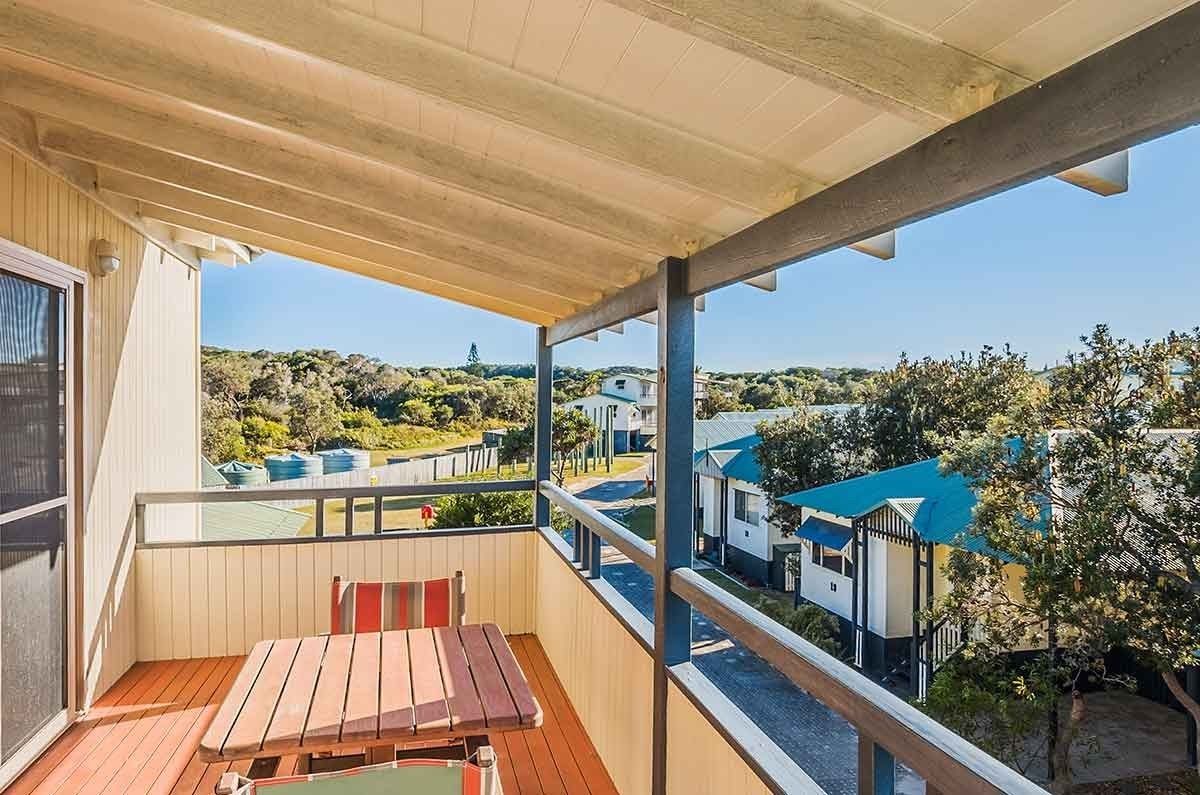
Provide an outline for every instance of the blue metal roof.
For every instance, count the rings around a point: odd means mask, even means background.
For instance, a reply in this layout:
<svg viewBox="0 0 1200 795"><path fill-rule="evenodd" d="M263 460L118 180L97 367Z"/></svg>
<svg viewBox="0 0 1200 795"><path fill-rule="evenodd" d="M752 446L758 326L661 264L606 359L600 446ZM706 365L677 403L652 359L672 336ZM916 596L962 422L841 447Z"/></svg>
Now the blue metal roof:
<svg viewBox="0 0 1200 795"><path fill-rule="evenodd" d="M761 479L761 469L755 451L757 444L757 440L756 443L741 450L722 466L722 472L728 478L732 478L751 483L759 483Z"/></svg>
<svg viewBox="0 0 1200 795"><path fill-rule="evenodd" d="M861 516L880 506L888 499L903 498L936 498L948 492L971 492L966 479L957 474L943 476L938 469L939 459L933 458L927 460L802 491L783 497L783 502L850 518Z"/></svg>
<svg viewBox="0 0 1200 795"><path fill-rule="evenodd" d="M816 517L808 517L795 532L796 537L810 540L830 549L841 550L848 544L853 534L852 528Z"/></svg>

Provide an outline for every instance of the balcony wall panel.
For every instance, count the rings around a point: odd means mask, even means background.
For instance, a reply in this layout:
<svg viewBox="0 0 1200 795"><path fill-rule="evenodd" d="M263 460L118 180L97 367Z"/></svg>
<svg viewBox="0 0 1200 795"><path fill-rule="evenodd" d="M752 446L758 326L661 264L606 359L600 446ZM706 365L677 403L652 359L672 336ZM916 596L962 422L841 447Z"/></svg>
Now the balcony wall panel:
<svg viewBox="0 0 1200 795"><path fill-rule="evenodd" d="M725 795L732 792L741 795L769 795L770 791L739 755L673 682L668 685L667 779L669 792L692 795Z"/></svg>
<svg viewBox="0 0 1200 795"><path fill-rule="evenodd" d="M0 150L0 236L75 268L89 272L92 242L101 237L117 245L123 263L119 272L103 278L92 276L87 286L84 424L85 464L83 476L85 520L82 535L83 580L80 597L83 672L88 696L105 691L133 662L136 656L135 621L130 565L133 558L133 495L138 490L196 488L199 477L198 337L200 274L153 244L59 178L7 150ZM193 506L175 506L169 515L172 531L182 537L195 537L197 513Z"/></svg>
<svg viewBox="0 0 1200 795"><path fill-rule="evenodd" d="M377 536L362 540L232 545L145 547L136 550L137 632L137 659L144 661L244 654L259 640L327 633L330 627L330 582L335 574L351 580L398 580L439 578L462 569L466 579L468 622L496 622L507 635L534 632L535 533L523 532L424 537L419 533Z"/></svg>
<svg viewBox="0 0 1200 795"><path fill-rule="evenodd" d="M536 613L536 634L618 790L624 795L647 795L651 783L652 655L579 578L546 538L539 537L536 549L537 574ZM612 591L603 581L596 587ZM650 623L642 619L648 632Z"/></svg>

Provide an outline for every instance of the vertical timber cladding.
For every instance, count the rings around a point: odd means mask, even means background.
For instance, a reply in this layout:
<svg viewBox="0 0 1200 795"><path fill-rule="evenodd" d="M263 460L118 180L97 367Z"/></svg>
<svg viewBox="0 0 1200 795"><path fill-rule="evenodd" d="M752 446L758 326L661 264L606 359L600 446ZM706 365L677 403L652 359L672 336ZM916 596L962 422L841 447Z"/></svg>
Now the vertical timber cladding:
<svg viewBox="0 0 1200 795"><path fill-rule="evenodd" d="M109 687L136 658L135 615L131 569L133 546L132 497L137 490L197 488L199 463L199 346L198 341L199 273L146 240L132 228L51 173L6 149L0 149L0 237L88 273L94 240L105 239L116 245L123 261L118 273L89 279L86 296L89 316L85 325L84 456L83 487L84 514L80 624L85 691L80 697L84 705ZM194 532L195 511L171 513L171 522L182 532Z"/></svg>

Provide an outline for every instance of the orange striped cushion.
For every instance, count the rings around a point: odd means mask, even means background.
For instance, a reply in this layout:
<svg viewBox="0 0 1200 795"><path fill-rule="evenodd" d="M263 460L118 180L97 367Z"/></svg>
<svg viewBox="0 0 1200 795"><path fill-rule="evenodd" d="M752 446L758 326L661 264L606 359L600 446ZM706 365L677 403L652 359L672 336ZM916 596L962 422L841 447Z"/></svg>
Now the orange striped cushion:
<svg viewBox="0 0 1200 795"><path fill-rule="evenodd" d="M425 627L450 626L458 612L458 595L449 577L426 581L373 582L359 581L334 581L332 587L331 630L333 634L407 629Z"/></svg>

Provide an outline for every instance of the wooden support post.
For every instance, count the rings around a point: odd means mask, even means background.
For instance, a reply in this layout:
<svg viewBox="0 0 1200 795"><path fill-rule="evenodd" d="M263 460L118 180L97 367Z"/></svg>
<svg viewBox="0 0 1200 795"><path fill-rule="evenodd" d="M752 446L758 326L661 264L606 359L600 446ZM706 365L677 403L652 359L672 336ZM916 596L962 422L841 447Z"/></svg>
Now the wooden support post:
<svg viewBox="0 0 1200 795"><path fill-rule="evenodd" d="M580 556L579 565L582 570L589 571L591 566L592 539L594 535L590 529L584 526L580 538Z"/></svg>
<svg viewBox="0 0 1200 795"><path fill-rule="evenodd" d="M860 548L860 527L859 522L856 518L852 523L852 540L851 545L852 567L852 602L851 606L852 644L851 656L855 666L861 667L861 650L859 624L860 583L862 578ZM800 587L798 583L796 591L799 595Z"/></svg>
<svg viewBox="0 0 1200 795"><path fill-rule="evenodd" d="M926 620L925 651L926 661L923 684L920 694L922 700L927 695L928 689L931 685L935 669L934 650L934 622L931 617ZM925 544L925 556L926 560L925 573L925 607L927 611L933 608L934 600L934 544L930 542Z"/></svg>
<svg viewBox="0 0 1200 795"><path fill-rule="evenodd" d="M918 535L914 531L912 538L912 635L910 646L910 685L921 697L920 688L920 656L921 646L919 613L921 609L921 543Z"/></svg>
<svg viewBox="0 0 1200 795"><path fill-rule="evenodd" d="M657 285L658 353L656 504L655 599L652 752L652 795L666 795L667 789L667 668L690 660L691 634L691 605L670 591L671 570L691 566L691 502L693 423L694 335L694 304L687 291L688 261L669 257L659 264Z"/></svg>
<svg viewBox="0 0 1200 795"><path fill-rule="evenodd" d="M543 326L536 330L535 357L535 410L534 455L537 470L532 474L535 483L534 516L534 527L550 526L550 505L535 484L550 479L551 461L553 350L547 341L547 328Z"/></svg>
<svg viewBox="0 0 1200 795"><path fill-rule="evenodd" d="M859 666L865 672L869 663L869 601L870 595L869 552L870 532L864 524L861 528L862 546L862 569L859 574L862 594L861 612L862 618L861 647Z"/></svg>
<svg viewBox="0 0 1200 795"><path fill-rule="evenodd" d="M574 527L572 550L572 563L579 563L582 561L583 553L582 549L584 532L582 523L575 520Z"/></svg>
<svg viewBox="0 0 1200 795"><path fill-rule="evenodd" d="M324 537L324 525L325 515L324 517L325 502L323 498L318 498L315 502L315 522L316 520L315 533L316 537Z"/></svg>

